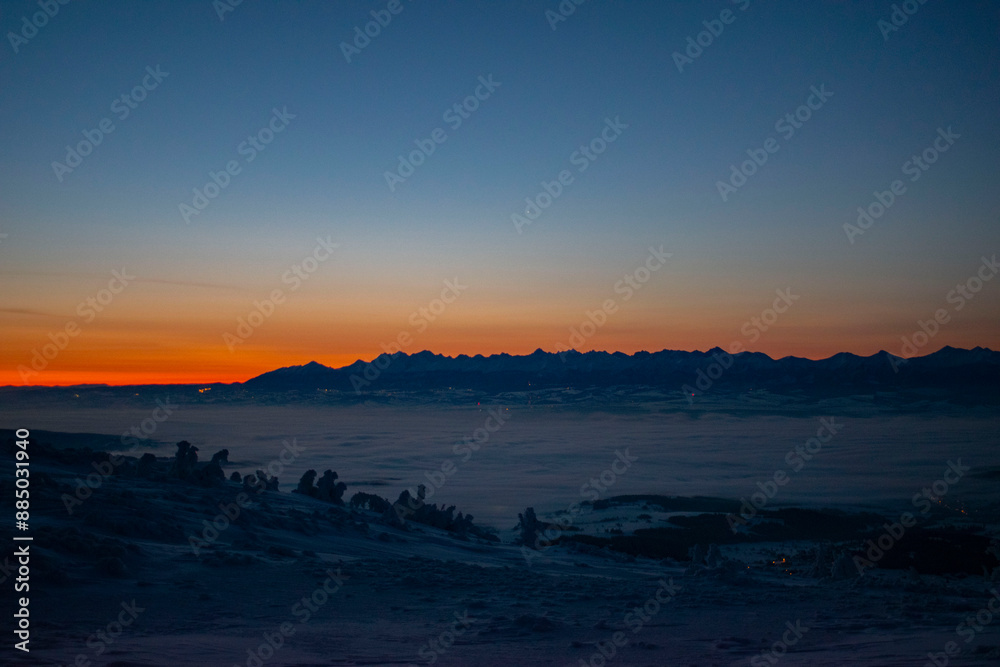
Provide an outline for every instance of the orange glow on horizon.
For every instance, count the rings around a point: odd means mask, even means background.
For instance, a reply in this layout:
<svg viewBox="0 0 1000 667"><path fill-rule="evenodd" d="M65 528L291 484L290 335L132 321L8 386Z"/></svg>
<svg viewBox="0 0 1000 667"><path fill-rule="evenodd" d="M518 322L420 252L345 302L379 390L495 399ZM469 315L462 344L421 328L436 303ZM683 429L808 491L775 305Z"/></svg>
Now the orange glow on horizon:
<svg viewBox="0 0 1000 667"><path fill-rule="evenodd" d="M499 354L527 355L539 348L552 353L569 347L571 326L523 322L492 322L490 327L467 318L419 331L371 322L359 325L330 322L320 324L292 323L283 329L263 329L231 352L217 341L217 331L206 335L193 326L135 331L123 326L110 331L95 330L73 341L49 360L38 358L50 340L47 329L30 328L14 332L0 352L0 386L32 386L192 384L239 383L280 368L316 362L338 369L360 360L368 363L384 352L397 351L401 332L412 334L401 351L411 355L425 350L451 357ZM867 357L881 350L903 357L900 336L888 326L866 328L833 322L809 323L771 329L756 345L735 329L711 323L694 325L677 320L661 326L633 321L624 316L596 332L575 348L582 352L594 350L632 354L639 351L730 349L738 341L747 349L778 359L787 356L822 359L844 351ZM946 345L971 349L977 345L994 348L995 330L969 327L945 330L915 356L927 355Z"/></svg>
<svg viewBox="0 0 1000 667"><path fill-rule="evenodd" d="M303 365L313 361L335 368L347 366L359 360L369 362L383 352L379 350L356 354L310 355L264 351L254 354L248 350L248 355L231 360L238 363L226 364L226 357L215 356L211 363L199 364L196 359L174 360L148 360L138 363L122 364L119 355L112 355L113 358L87 364L53 364L56 368L42 370L25 381L17 370L17 366L8 362L6 370L0 370L0 386L34 386L63 387L81 385L131 386L164 384L201 385L241 383L264 373L285 367ZM526 346L521 349L503 349L484 352L465 349L443 349L430 351L450 357L498 354L505 352L514 356L531 354L537 347ZM812 349L794 349L784 353L751 349L750 351L762 351L776 360L787 355L821 360L834 354L814 354ZM630 355L640 351L656 352L666 349L681 350L680 346L661 346L654 348L637 348L623 351ZM703 345L685 349L705 352L716 345ZM612 352L596 346L582 346L581 353L593 349ZM403 352L415 354L424 350L413 346ZM548 352L558 351L551 345L541 345L542 349ZM855 353L865 356L876 353L877 349ZM920 351L925 354L935 351L936 347ZM717 344L725 350L729 344Z"/></svg>
<svg viewBox="0 0 1000 667"><path fill-rule="evenodd" d="M267 355L262 357L247 358L244 363L229 365L220 362L195 368L178 369L178 366L198 366L195 362L189 361L183 364L170 362L162 363L127 364L117 363L114 358L101 363L90 364L90 368L59 368L45 369L32 375L25 381L18 370L10 369L0 370L0 386L49 386L102 385L121 386L165 384L196 384L200 385L240 383L267 372L289 366L302 365L314 360L332 367L339 367L349 365L357 360L358 356L342 355L329 355L314 359L303 359L295 355Z"/></svg>

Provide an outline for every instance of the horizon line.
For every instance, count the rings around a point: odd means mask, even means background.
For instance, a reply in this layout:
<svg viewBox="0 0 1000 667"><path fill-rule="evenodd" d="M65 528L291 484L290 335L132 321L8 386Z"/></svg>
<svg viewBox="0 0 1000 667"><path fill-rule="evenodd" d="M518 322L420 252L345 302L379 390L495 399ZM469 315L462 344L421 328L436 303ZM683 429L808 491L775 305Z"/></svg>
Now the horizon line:
<svg viewBox="0 0 1000 667"><path fill-rule="evenodd" d="M58 388L131 387L156 386L175 386L218 385L229 386L242 384L262 375L282 370L316 364L332 370L342 370L360 363L368 365L385 355L392 357L399 355L410 357L428 353L434 356L450 359L503 356L516 357L527 357L540 353L554 355L574 353L580 355L593 354L622 355L633 357L639 354L658 354L664 352L677 352L689 354L707 354L717 351L726 352L724 348L717 345L705 350L676 350L664 348L653 352L646 350L639 350L633 353L592 349L587 351L581 351L574 348L549 352L540 347L528 354L512 354L503 351L486 355L479 353L472 355L462 353L452 356L425 349L412 353L407 353L400 350L391 353L383 352L368 361L358 358L352 363L336 367L327 365L312 359L304 363L273 368L244 379L230 382L220 381L202 381L163 383L132 383L112 384L106 383L48 384L0 385L0 389ZM907 357L895 355L883 349L866 356L847 351L840 351L825 357L815 358L791 355L772 357L766 353L747 350L729 353L733 356L748 354L762 355L774 361L780 361L786 359L799 359L816 362L827 360L837 356L846 354L862 358L870 358L885 354L898 359L918 359L936 354L946 349L965 351L984 350L990 352L995 352L991 348L979 345L972 348L959 348L949 345L943 345L938 349L923 355L914 355Z"/></svg>

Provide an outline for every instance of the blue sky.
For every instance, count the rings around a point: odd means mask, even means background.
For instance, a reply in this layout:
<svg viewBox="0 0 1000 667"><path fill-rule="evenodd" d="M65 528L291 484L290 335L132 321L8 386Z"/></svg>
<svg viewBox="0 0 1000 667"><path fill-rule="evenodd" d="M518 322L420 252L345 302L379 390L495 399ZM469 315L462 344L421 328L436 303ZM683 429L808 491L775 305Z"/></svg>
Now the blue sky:
<svg viewBox="0 0 1000 667"><path fill-rule="evenodd" d="M773 355L825 356L841 349L867 354L894 347L998 246L1000 209L993 187L998 159L998 7L990 2L926 3L885 39L877 22L890 17L892 3L585 2L553 30L545 14L559 3L401 1L402 10L348 64L340 48L388 2L271 3L246 0L220 19L212 2L68 3L15 52L7 36L0 59L3 197L0 202L3 320L17 343L7 365L14 365L116 267L134 267L142 277L80 341L80 357L60 357L67 370L100 369L121 343L99 332L135 330L156 343L158 363L221 348L218 369L241 370L281 360L370 358L450 276L466 278L472 287L415 347L450 353L524 352L551 345L644 259L648 245L665 245L673 258L619 317L588 342L587 349L702 349L731 342L746 319L767 307L776 288L792 286L803 298L757 348ZM220 335L326 234L342 245L287 307L234 357L222 347ZM901 175L901 166L949 127L961 137L852 245L842 227ZM990 283L932 345L997 345L998 289ZM563 169L573 170L574 182L520 235L510 220ZM448 137L406 181L390 192L383 174L439 127ZM772 136L781 147L724 202L715 184ZM232 159L242 171L187 225L177 209ZM51 165L107 117L116 128L60 183ZM573 152L599 135L607 117L629 125L582 174L569 162ZM238 145L267 125L275 107L295 116L250 164L238 152ZM726 9L733 21L680 73L673 56ZM442 113L474 92L482 75L501 84L457 129L447 126ZM806 102L814 85L833 93L789 139L780 136L774 122ZM169 74L121 121L110 106L157 66ZM39 10L36 2L9 2L0 18L6 36ZM11 310L40 310L37 319Z"/></svg>

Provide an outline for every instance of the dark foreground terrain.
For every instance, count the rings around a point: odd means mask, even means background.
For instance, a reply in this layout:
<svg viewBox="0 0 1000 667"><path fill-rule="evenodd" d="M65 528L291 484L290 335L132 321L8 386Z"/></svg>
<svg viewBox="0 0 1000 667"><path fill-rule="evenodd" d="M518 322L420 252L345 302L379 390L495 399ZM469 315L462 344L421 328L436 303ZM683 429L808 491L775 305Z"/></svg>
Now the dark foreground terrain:
<svg viewBox="0 0 1000 667"><path fill-rule="evenodd" d="M30 655L4 646L4 664L79 665L342 665L468 664L597 665L769 665L782 656L788 665L916 665L956 650L955 665L987 665L1000 659L997 517L953 506L941 497L906 516L800 508L759 509L736 500L639 495L609 497L542 518L527 510L498 531L452 509L393 494L358 494L331 481L268 488L268 474L233 470L225 458L126 456L90 450L86 440L52 438L59 446L29 441L31 484L29 605ZM5 473L0 496L10 512L14 478ZM20 449L7 431L2 452L9 461ZM2 562L8 586L16 576L12 554ZM9 596L6 614L17 611Z"/></svg>

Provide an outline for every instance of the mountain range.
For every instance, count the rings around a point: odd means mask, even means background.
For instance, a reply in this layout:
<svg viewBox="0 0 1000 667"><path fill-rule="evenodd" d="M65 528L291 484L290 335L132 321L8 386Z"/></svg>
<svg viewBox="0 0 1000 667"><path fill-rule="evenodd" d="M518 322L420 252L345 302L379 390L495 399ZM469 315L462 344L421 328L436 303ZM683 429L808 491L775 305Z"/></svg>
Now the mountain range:
<svg viewBox="0 0 1000 667"><path fill-rule="evenodd" d="M947 346L926 356L904 359L882 351L866 357L844 352L819 361L791 356L775 359L758 352L743 352L732 355L719 348L702 351L616 352L546 352L540 349L526 356L503 354L448 357L430 352L384 354L370 362L359 361L340 368L332 368L313 361L304 365L287 367L264 373L242 384L256 391L320 390L353 392L467 389L486 391L523 391L562 387L647 386L694 394L723 390L738 391L761 389L785 393L796 391L824 394L926 389L966 394L997 394L1000 372L1000 353L980 346L970 350Z"/></svg>

